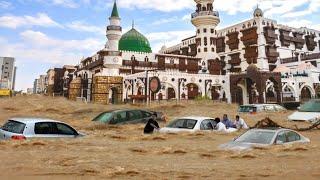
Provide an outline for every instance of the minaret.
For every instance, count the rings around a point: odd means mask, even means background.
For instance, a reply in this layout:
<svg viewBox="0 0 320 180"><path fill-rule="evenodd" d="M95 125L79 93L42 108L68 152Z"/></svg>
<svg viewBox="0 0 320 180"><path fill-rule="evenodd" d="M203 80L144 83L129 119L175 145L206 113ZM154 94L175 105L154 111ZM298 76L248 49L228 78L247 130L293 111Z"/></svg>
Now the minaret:
<svg viewBox="0 0 320 180"><path fill-rule="evenodd" d="M109 17L110 24L111 25L107 26L106 34L108 41L107 46L106 44L108 50L115 51L119 50L118 49L119 40L120 40L122 33L122 28L120 24L121 19L120 19L117 7L117 4L115 0L112 12L110 18Z"/></svg>
<svg viewBox="0 0 320 180"><path fill-rule="evenodd" d="M122 28L120 24L120 19L117 7L117 4L115 0L113 7L111 15L109 19L110 23L110 25L108 25L106 30L106 34L108 41L104 50L100 52L100 56L103 56L104 61L104 65L105 67L102 72L101 75L108 76L118 76L119 74L119 68L121 67L122 63L122 55L119 49L118 45L122 35Z"/></svg>
<svg viewBox="0 0 320 180"><path fill-rule="evenodd" d="M215 0L193 0L197 3L196 8L196 12L192 13L191 17L191 21L193 25L197 28L196 40L197 44L197 57L201 58L203 59L202 63L202 65L204 61L207 65L207 60L210 59L216 58L217 56L215 49L215 45L210 43L210 38L216 35L214 34L215 29L220 22L219 14L218 12L213 10L214 8L213 4Z"/></svg>

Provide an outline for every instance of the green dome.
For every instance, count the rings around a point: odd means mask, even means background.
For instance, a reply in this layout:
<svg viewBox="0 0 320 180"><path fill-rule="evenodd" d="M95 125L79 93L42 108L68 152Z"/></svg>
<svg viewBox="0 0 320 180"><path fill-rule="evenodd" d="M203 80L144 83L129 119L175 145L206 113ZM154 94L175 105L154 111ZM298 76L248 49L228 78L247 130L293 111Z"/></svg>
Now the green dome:
<svg viewBox="0 0 320 180"><path fill-rule="evenodd" d="M143 35L133 28L132 29L123 35L122 36L119 42L119 50L125 51L129 51L142 52L151 53L152 51L150 44L147 38Z"/></svg>

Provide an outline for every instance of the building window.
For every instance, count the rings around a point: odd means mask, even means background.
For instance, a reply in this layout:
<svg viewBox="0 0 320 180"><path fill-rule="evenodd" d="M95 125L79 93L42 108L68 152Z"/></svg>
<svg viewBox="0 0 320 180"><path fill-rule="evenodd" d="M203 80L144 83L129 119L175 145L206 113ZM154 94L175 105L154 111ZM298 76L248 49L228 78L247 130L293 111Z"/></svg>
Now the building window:
<svg viewBox="0 0 320 180"><path fill-rule="evenodd" d="M145 62L149 62L149 60L147 56L145 58Z"/></svg>
<svg viewBox="0 0 320 180"><path fill-rule="evenodd" d="M200 47L198 50L199 54L201 51Z"/></svg>
<svg viewBox="0 0 320 180"><path fill-rule="evenodd" d="M207 52L207 48L204 48L204 52Z"/></svg>
<svg viewBox="0 0 320 180"><path fill-rule="evenodd" d="M211 33L213 34L214 33L214 29L211 29Z"/></svg>
<svg viewBox="0 0 320 180"><path fill-rule="evenodd" d="M214 52L214 48L211 48L211 52Z"/></svg>
<svg viewBox="0 0 320 180"><path fill-rule="evenodd" d="M207 37L204 37L204 45L207 46Z"/></svg>
<svg viewBox="0 0 320 180"><path fill-rule="evenodd" d="M204 27L203 32L206 33L207 31L206 27L205 29Z"/></svg>
<svg viewBox="0 0 320 180"><path fill-rule="evenodd" d="M200 29L198 29L197 31L198 35L200 33Z"/></svg>

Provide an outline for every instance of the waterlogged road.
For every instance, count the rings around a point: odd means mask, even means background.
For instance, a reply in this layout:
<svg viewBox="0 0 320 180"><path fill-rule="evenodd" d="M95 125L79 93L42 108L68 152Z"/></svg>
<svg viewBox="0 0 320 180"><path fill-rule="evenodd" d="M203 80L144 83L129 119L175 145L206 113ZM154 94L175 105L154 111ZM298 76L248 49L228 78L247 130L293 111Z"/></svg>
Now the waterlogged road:
<svg viewBox="0 0 320 180"><path fill-rule="evenodd" d="M0 173L0 179L19 179L23 178L38 179L103 179L107 178L122 179L210 179L218 179L259 179L263 178L274 179L320 179L320 166L319 162L320 152L320 130L301 133L311 139L312 143L303 145L285 146L278 146L267 148L259 148L245 152L228 152L218 149L218 145L229 141L242 132L227 135L211 133L179 134L158 134L146 136L142 134L143 125L107 126L93 124L90 120L101 111L113 108L132 108L127 106L86 105L67 101L63 99L53 99L45 97L21 97L8 100L0 99L0 111L5 112L0 114L0 122L3 123L8 117L25 115L30 116L44 116L65 121L88 135L83 138L67 140L66 139L52 140L37 139L24 141L0 141ZM180 105L172 104L166 104L154 105L148 108L165 112L170 119L181 116L194 115L199 115L215 117L226 113L233 117L236 113L237 107L233 105L189 102ZM295 124L285 121L286 117L291 112L253 115L244 115L243 118L251 125L267 116L284 126L291 127ZM133 108L143 108L135 105ZM302 127L307 124L297 124Z"/></svg>

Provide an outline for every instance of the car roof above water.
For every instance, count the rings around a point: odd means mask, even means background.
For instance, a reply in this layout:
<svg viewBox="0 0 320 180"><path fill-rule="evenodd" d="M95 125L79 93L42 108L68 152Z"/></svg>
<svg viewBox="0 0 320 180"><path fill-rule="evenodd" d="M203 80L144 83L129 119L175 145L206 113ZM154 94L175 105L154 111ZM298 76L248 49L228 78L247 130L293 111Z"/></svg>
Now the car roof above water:
<svg viewBox="0 0 320 180"><path fill-rule="evenodd" d="M277 132L285 130L288 130L293 131L290 129L288 129L276 127L271 127L269 128L259 128L249 130L251 131L260 131L273 132Z"/></svg>
<svg viewBox="0 0 320 180"><path fill-rule="evenodd" d="M211 119L215 119L211 117L194 116L187 116L185 117L175 118L178 119L189 119L200 120Z"/></svg>
<svg viewBox="0 0 320 180"><path fill-rule="evenodd" d="M13 118L9 118L9 120L11 120L27 124L27 123L31 123L46 122L57 122L61 123L62 122L51 119L46 118L30 117L15 117Z"/></svg>

